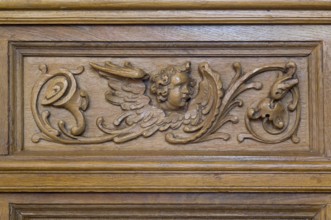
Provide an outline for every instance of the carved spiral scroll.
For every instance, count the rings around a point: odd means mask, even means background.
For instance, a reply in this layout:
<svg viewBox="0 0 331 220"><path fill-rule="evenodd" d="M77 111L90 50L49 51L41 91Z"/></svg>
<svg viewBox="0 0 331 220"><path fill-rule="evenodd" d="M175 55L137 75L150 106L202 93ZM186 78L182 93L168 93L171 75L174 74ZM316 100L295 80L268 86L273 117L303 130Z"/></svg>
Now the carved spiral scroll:
<svg viewBox="0 0 331 220"><path fill-rule="evenodd" d="M79 88L74 75L81 74L84 70L83 66L78 67L77 70L60 69L59 71L49 73L47 65L42 64L38 67L42 75L35 84L32 90L31 103L32 103L31 108L33 116L37 125L41 132L34 135L33 134L32 141L36 143L42 139L53 142L65 144L100 143L112 140L113 136L107 136L87 138L80 136L84 133L86 126L86 120L83 112L87 110L89 102L88 95L86 91ZM64 120L59 120L57 123L57 127L55 127L50 123L49 119L51 115L50 111L46 110L40 112L40 106L60 108L64 109L71 113L77 123L68 131L67 124Z"/></svg>

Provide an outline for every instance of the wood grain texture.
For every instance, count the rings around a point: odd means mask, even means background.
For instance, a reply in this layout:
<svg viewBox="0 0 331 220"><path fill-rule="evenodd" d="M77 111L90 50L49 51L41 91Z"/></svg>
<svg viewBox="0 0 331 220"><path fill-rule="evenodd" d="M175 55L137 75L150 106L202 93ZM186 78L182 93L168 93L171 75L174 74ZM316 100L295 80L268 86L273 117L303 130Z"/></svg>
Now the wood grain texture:
<svg viewBox="0 0 331 220"><path fill-rule="evenodd" d="M82 171L78 172L49 172L45 173L41 172L33 173L30 171L29 173L19 172L9 172L0 175L2 181L0 187L1 192L103 192L200 192L330 192L330 188L331 175L325 172L320 173L314 172L297 173L293 172L284 173L280 172L268 172L264 173L248 172L202 172L191 171L189 172L180 171L168 172L163 171L149 172L138 171L120 172L101 172L91 173Z"/></svg>
<svg viewBox="0 0 331 220"><path fill-rule="evenodd" d="M315 11L307 10L291 10L293 11L284 10L199 10L144 10L142 14L140 10L104 10L104 8L99 10L15 10L2 10L0 16L0 24L89 24L152 24L156 25L165 24L185 24L189 25L196 24L263 24L267 25L284 24L331 24L331 12L324 8Z"/></svg>
<svg viewBox="0 0 331 220"><path fill-rule="evenodd" d="M0 118L0 124L4 125L0 127L0 155L7 154L9 149L8 146L10 141L9 138L9 127L10 123L8 122L9 118L9 110L8 112L10 98L9 97L9 83L8 66L6 65L1 65L0 73L1 83L2 81L0 88L0 113L1 111ZM8 58L8 42L5 40L1 41L0 42L0 58L4 63L8 63L7 56Z"/></svg>
<svg viewBox="0 0 331 220"><path fill-rule="evenodd" d="M330 105L328 92L330 79L329 64L330 26L273 25L228 26L220 25L175 25L157 26L140 25L60 26L0 26L0 37L9 42L8 47L9 56L5 56L1 62L7 63L9 58L10 87L12 96L11 100L12 112L10 155L0 157L1 192L56 192L60 191L71 192L87 191L110 192L136 191L143 192L193 192L220 192L289 192L293 191L310 192L330 192L330 166L328 157L330 150L330 130L329 111ZM251 144L249 148L244 146L236 149L232 149L237 143L226 146L221 144L211 145L198 145L190 148L158 145L159 149L155 150L153 143L141 142L124 147L100 146L94 145L89 147L48 144L43 143L39 146L35 144L24 145L24 140L31 140L31 135L25 135L36 132L33 117L22 117L30 114L29 101L31 88L38 76L38 64L46 62L55 68L75 66L79 63L90 61L102 63L112 57L120 65L131 56L147 67L152 64L148 60L157 55L161 65L177 59L183 61L188 58L202 61L211 60L221 68L221 64L230 70L233 59L240 61L246 59L246 66L253 68L252 63L263 64L293 59L299 64L300 88L304 112L301 131L307 130L307 139L300 147L293 144L268 147L264 145ZM97 81L99 76L91 72L91 76L101 88L107 88L107 82ZM100 103L104 100L103 91L93 93ZM223 74L228 84L232 75ZM82 80L89 84L89 78ZM96 88L85 87L92 91ZM254 96L248 96L249 101ZM110 110L105 107L104 112Z"/></svg>
<svg viewBox="0 0 331 220"><path fill-rule="evenodd" d="M231 65L231 59L237 56L250 58L251 57L257 57L271 59L265 62L275 63L275 57L288 56L293 60L297 57L304 59L308 56L310 60L315 60L315 55L311 51L320 50L319 42L286 43L282 42L264 43L251 43L239 42L235 43L227 42L217 42L211 43L205 42L189 43L179 42L157 43L148 42L142 43L91 43L87 42L83 43L61 43L57 42L47 43L39 43L29 42L21 43L17 42L11 44L12 63L16 63L12 71L13 80L26 81L24 91L31 91L31 86L36 81L32 77L22 78L24 76L33 75L38 69L31 69L23 63L23 57L27 60L35 60L30 64L35 65L36 57L41 57L37 63L43 62L44 56L57 58L59 65L70 65L77 61L73 60L65 64L61 61L63 56L93 56L98 57L101 55L115 57L120 61L122 56L128 56L145 58L139 61L142 65L154 56L162 57L182 57L188 56L197 57L202 56L201 61L217 59L217 57L223 57L216 62L225 62L223 60L228 59ZM309 135L305 131L308 125L304 123L309 121L319 125L320 121L315 123L316 115L312 114L307 120L307 112L304 108L300 132L301 131L302 144L297 146L293 145L281 145L280 151L294 148L307 153L307 148L318 149L324 145L314 145L314 147L308 143ZM36 123L31 118L29 103L23 108L22 104L22 100L30 100L28 92L23 96L21 92L14 92L18 101L11 109L17 109L18 114L17 117L25 118L26 123L25 126L31 128ZM307 105L316 105L317 99L308 98L305 91L309 90L320 82L314 78L306 85L304 83L307 77L307 73L300 73L300 77L302 81L301 86L303 93L302 101ZM43 144L35 145L30 143L32 134L28 132L35 129L27 129L25 135L25 147L27 151L32 151L46 149ZM136 141L135 145L128 143L126 151L130 148L133 151L139 147L145 152L135 151L138 155L146 154L146 150L152 152L151 146L147 146L147 142L143 145ZM23 143L21 140L25 131L14 135L12 146L23 148ZM191 154L194 150L186 151L182 151L175 147L168 146L166 149L162 148L157 150L161 157L161 151L170 150L176 154L180 152L187 155ZM315 61L317 65L312 66L308 74L314 76L319 67L319 61ZM268 155L269 152L262 153L263 148L257 148L252 144L250 144L249 150L261 149L255 153ZM93 114L100 114L103 110L106 115L109 108L104 108L104 106L100 106L99 110ZM200 152L204 149L204 153L211 154L207 149L207 144L204 148L197 146ZM103 99L99 94L105 91L99 91L94 95L99 96L98 103L102 103ZM22 130L23 123L19 123L14 130L18 131ZM236 151L242 153L247 147L244 146ZM321 133L310 138L316 139L323 134ZM230 145L238 145L234 136L234 142L232 141ZM78 149L67 145L64 149ZM50 144L48 149L54 149L58 148ZM21 115L23 111L21 109L26 109L25 117ZM90 75L91 79L96 80L92 72ZM305 68L301 67L299 71L305 71ZM88 149L84 147L78 150L80 151ZM28 73L22 74L24 68ZM158 141L163 144L161 136ZM223 150L228 151L226 145ZM285 151L285 155L288 155L289 151ZM247 96L248 101L252 96ZM98 150L94 147L94 153ZM248 151L247 154L255 154ZM321 94L316 94L318 98ZM82 45L85 49L81 50ZM168 62L166 58L163 61ZM185 57L183 61L188 60ZM103 82L94 82L100 84ZM90 48L87 52L86 48ZM22 120L16 120L22 122Z"/></svg>
<svg viewBox="0 0 331 220"><path fill-rule="evenodd" d="M1 0L0 8L0 219L20 220L25 219L236 219L280 219L331 220L331 73L331 0L325 0L238 0L178 0L109 0L42 0L38 1L22 0ZM302 110L299 131L300 143L289 142L276 144L256 143L251 142L240 145L234 138L228 144L218 141L205 144L174 145L164 143L163 135L151 139L135 139L132 143L118 144L111 143L84 145L57 144L44 142L36 144L31 141L31 135L39 131L31 114L31 90L40 75L37 68L44 63L52 70L75 67L83 64L87 74L76 78L80 87L90 92L92 98L88 117L102 114L110 116L121 111L105 105L104 91L110 87L89 67L89 62L101 64L110 60L120 67L126 60L145 69L157 69L170 64L179 64L189 61L197 67L197 63L206 62L219 71L226 89L230 83L232 75L232 62L241 62L245 71L274 63L294 62L297 66L298 85ZM268 89L276 78L274 73L258 78L264 82L264 91L243 96L245 102L271 97ZM231 126L225 128L232 134L245 127L243 122L237 127ZM54 114L75 122L73 118L56 109ZM94 121L86 126L86 131L93 134L96 125ZM245 103L244 110L237 110L235 114L244 115L249 105Z"/></svg>
<svg viewBox="0 0 331 220"><path fill-rule="evenodd" d="M104 0L86 0L78 2L76 1L46 0L36 2L25 0L3 0L0 5L0 9L27 9L25 10L34 9L57 9L59 10L64 9L68 10L73 9L136 9L144 10L149 9L157 10L162 9L171 9L175 10L182 9L222 9L233 10L248 9L252 10L257 9L286 9L290 10L303 9L313 10L320 9L330 9L331 7L329 0L317 0L313 1L303 0L293 0L289 1L281 0L270 0L266 1L250 0L242 0L234 2L229 0L208 0L202 2L198 0L183 0L179 1L171 0L164 0L158 1L148 0L131 0L127 1L123 0L114 0L110 1Z"/></svg>
<svg viewBox="0 0 331 220"><path fill-rule="evenodd" d="M149 68L160 68L158 66L167 65L166 69L176 67L177 68L181 67L179 65L169 65L168 59L171 57L171 63L190 63L189 73L186 73L195 77L194 81L201 79L197 75L198 68L201 76L201 64L206 65L203 63L209 60L215 63L221 63L224 62L223 65L216 68L220 70L229 66L231 68L231 64L233 61L227 57L235 57L235 56L246 57L249 58L254 57L251 62L257 63L253 65L259 69L249 72L249 68L252 69L254 68L249 66L243 67L246 73L248 71L247 75L249 74L255 78L255 77L262 66L263 72L272 72L274 68L282 70L284 68L284 65L293 64L296 72L296 64L285 60L277 60L279 64L273 64L276 63L275 58L268 58L281 56L286 51L288 52L288 56L291 56L291 60L301 59L298 61L298 72L302 72L298 74L301 82L300 87L304 94L309 92L306 92L312 86L310 82L308 85L305 85L305 82L308 76L307 75L314 75L315 69L312 69L307 73L305 71L306 68L302 66L308 65L308 63L304 65L302 59L306 59L301 57L309 56L310 57L311 51L305 52L308 47L314 47L311 50L315 50L315 47L318 47L319 43L317 42L315 44L311 42L306 43L293 43L293 44L276 43L262 43L249 44L244 42L239 42L237 43L179 43L179 42L169 42L165 44L163 43L118 43L101 44L94 42L93 43L84 43L84 50L81 50L82 44L57 44L57 43L47 44L36 44L31 42L10 44L12 46L14 51L11 54L20 54L12 58L13 61L18 60L17 69L13 69L12 74L16 80L25 81L25 85L32 85L37 83L37 85L43 85L38 83L37 80L40 80L32 77L35 75L34 72L39 71L34 67L34 69L29 68L29 66L39 64L39 69L40 65L46 65L46 63L41 63L41 62L46 62L46 58L43 58L44 61L34 58L33 60L29 58L33 54L40 57L47 55L48 56L52 53L54 58L61 59L62 56L70 56L70 51L76 54L72 54L72 56L86 56L86 58L80 61L73 60L68 63L72 64L76 62L77 66L82 67L79 75L85 76L84 75L89 74L87 80L91 81L90 84L85 85L86 92L83 93L95 95L91 100L91 104L89 110L91 117L98 117L97 121L99 121L101 115L107 115L109 109L113 109L113 113L119 115L123 113L123 111L129 112L127 111L128 109L122 106L122 113L114 113L118 111L115 105L108 105L112 103L112 98L106 98L110 103L105 103L102 105L103 97L100 97L100 94L104 93L105 91L97 91L93 89L94 84L102 85L103 82L96 82L95 72L95 66L100 66L93 63L93 70L88 63L86 67L86 59L91 59L89 61L91 63L92 59L98 61L98 59L93 59L94 57L99 57L102 50L105 50L102 52L104 56L107 52L109 57L110 56L114 58L112 60L121 60L120 57L129 55L124 61L127 62L129 57L132 57L132 62L139 62L138 66L145 66L144 70L150 72ZM67 144L91 144L91 145L108 142L127 142L132 140L132 137L143 136L138 134L143 131L142 129L150 129L150 126L144 126L144 128L138 124L133 124L136 126L134 129L130 129L130 132L124 129L122 135L118 131L115 132L120 135L117 135L115 137L111 135L105 136L104 134L102 138L100 138L101 136L82 136L84 140L79 139L77 141L61 137L52 137L59 141L67 142ZM37 120L39 129L43 129L45 132L43 134L29 134L29 133L25 133L25 139L24 139L27 148L29 145L31 146L31 140L36 143L35 138L38 135L37 143L40 139L44 139L47 132L42 125L43 119L38 119L36 104L38 99L35 96L42 90L35 91L35 87L33 87L34 92L31 93L32 99L28 96L29 93L25 93L24 98L25 100L36 100L30 103L25 103L25 118L27 118L26 122L33 124L23 124L31 129ZM163 115L163 111L168 111L169 109L160 109L158 101L154 100L154 102L151 99L156 95L144 96L140 97L141 100L146 99L152 101L150 102L151 105L145 105L144 110L146 115L149 111L155 112L153 114L158 114L158 121L162 121L158 123L167 123L167 122L163 122L169 119L164 117L171 117L170 114L184 114L180 110L183 110L181 108L186 106L177 106L177 111L171 113L168 112L168 116ZM304 108L302 116L299 113L294 114L300 118L293 120L291 124L286 120L288 127L293 127L294 121L297 123L295 128L297 128L301 117L301 129L300 129L301 142L305 147L309 137L307 127L309 125L305 124L308 119L306 118L307 112ZM222 76L217 72L213 73L218 79L223 80L223 83L229 83L225 79L231 78L233 70L222 71ZM61 70L54 69L49 71L54 72L50 74L47 74L48 69L41 74L42 77L53 77L54 75L56 80L58 80L59 74L65 74L65 73L56 72ZM197 95L193 96L192 94L192 102L195 103L196 97L202 94L200 91L205 91L206 89L204 86L201 88L199 86L191 87L192 92L196 91ZM267 91L259 91L260 93L268 93L268 87L276 87L272 85L273 81L262 78L259 79L265 86ZM223 100L221 107L215 107L221 109L229 103L235 98L228 99L230 94L224 96L224 100L223 97L220 97L220 100ZM240 79L233 81L237 83L229 92L236 92L239 85L242 85L245 80L245 76ZM290 129L277 137L282 136L280 140L286 141L293 133L290 133ZM307 103L304 105L310 105L308 103L316 104L312 99L307 100L308 99L306 95L302 95L301 100L302 103ZM99 126L92 129L92 125L95 124L95 121L91 122L91 120L86 122L88 127L93 131L103 130ZM186 118L188 114L194 115L195 107L197 104L188 106L188 109L191 109L185 112ZM221 110L219 117L218 122L215 121L215 125L221 124L222 118L227 117L226 115L222 115L227 109ZM168 139L166 141L170 143L184 144L191 141L183 141L184 139L181 139L183 142L179 141L179 138L171 141ZM252 102L251 96L241 96L243 101L248 104ZM224 132L222 137L224 141L229 141L231 135ZM276 144L283 141L276 141L274 137L269 137L275 141L269 141L269 144ZM137 83L142 80L132 80L131 87L137 86ZM209 133L210 124L206 124L206 127L203 130L206 129L206 135L211 135ZM29 109L33 109L33 117L35 120L34 122L28 121L29 119L32 119ZM246 111L242 111L236 115L243 119ZM19 57L25 57L26 59L31 61L25 64L19 61L24 59ZM255 57L264 58L266 61L257 64L259 62ZM176 123L170 124L169 126L177 125L178 119L175 118L180 116L173 116ZM24 91L31 91L33 88L23 86ZM100 103L98 106L93 107L93 100L99 100L95 102ZM164 141L160 140L162 138L152 140L159 142L162 146ZM225 94L227 91L225 88L220 88L222 92L220 95L223 96L223 91ZM60 59L58 65L66 66L70 64L61 63ZM23 69L27 71L23 75L28 77L26 79L20 73L23 72ZM86 48L91 48L86 55L81 54L86 52ZM200 86L206 84L206 81L202 81L199 83ZM52 112L55 111L56 114L56 109L50 108L48 112ZM15 137L19 140L22 138L16 133ZM153 78L153 73L145 73ZM109 115L101 120L109 120ZM214 81L210 79L208 84L213 84ZM65 52L61 47L67 45ZM197 57L204 56L196 61L192 59L196 59ZM235 141L228 144L238 145ZM148 80L144 80L149 89ZM107 66L110 66L110 61L106 61ZM309 121L314 121L314 114ZM56 55L53 53L57 50L60 52ZM246 126L242 122L241 125L237 125L242 127ZM179 133L181 131L181 128L176 127ZM144 135L145 138L153 135L152 133L150 135ZM227 59L229 63L227 64L223 60ZM122 77L122 80L127 80L127 77ZM205 102L205 97L199 98ZM154 56L158 57L158 60L151 57ZM146 141L143 145L146 145L146 149L148 149ZM148 92L148 89L143 85L145 89L144 90ZM314 61L315 59L313 56L310 59ZM114 66L118 69L119 66L112 64ZM314 78L311 79L311 82L315 82ZM214 94L210 96L217 95L214 89ZM192 60L192 64L186 60ZM23 99L17 96L17 100ZM45 80L47 83L52 79ZM192 143L198 136L193 138ZM248 51L253 50L254 53L251 53ZM140 116L136 115L138 121ZM19 90L15 94L20 94ZM205 112L206 117L214 116L213 115L207 116ZM256 98L261 100L263 97ZM140 145L136 142L135 146ZM135 57L140 57L141 59L137 59ZM47 65L53 62L47 62ZM26 48L30 46L30 50ZM263 142L263 138L259 140ZM127 141L119 141L123 139ZM55 49L49 50L52 47ZM231 50L231 47L236 49ZM142 54L137 54L137 51ZM21 113L23 110L18 110ZM131 119L134 116L131 114ZM322 132L319 133L319 135L322 135ZM206 118L205 121L210 120ZM148 124L146 120L144 123ZM203 146L208 147L208 145L204 145ZM296 146L290 147L292 149ZM316 49L318 51L320 50L319 48ZM87 70L83 73L84 69ZM213 109L210 112L214 111L215 109ZM20 119L17 121L22 122ZM96 51L94 54L92 51ZM243 58L243 62L246 60ZM85 62L85 68L83 66ZM191 65L193 66L191 71ZM268 65L274 65L270 67ZM44 66L44 70L47 66ZM314 65L313 68L317 68ZM112 88L116 88L113 85ZM296 97L299 98L299 94ZM209 102L212 102L211 98ZM17 106L21 104L17 103ZM293 114L291 116L293 118L294 116ZM245 130L243 132L249 132ZM194 132L190 132L192 135ZM79 138L78 136L73 138ZM38 145L42 146L42 143ZM31 130L29 129L24 132ZM160 71L156 70L154 72ZM190 119L192 124L192 119ZM188 122L183 122L187 124ZM31 77L28 75L31 74ZM130 103L131 106L133 103ZM109 106L105 109L106 106ZM202 145L199 146L202 148Z"/></svg>

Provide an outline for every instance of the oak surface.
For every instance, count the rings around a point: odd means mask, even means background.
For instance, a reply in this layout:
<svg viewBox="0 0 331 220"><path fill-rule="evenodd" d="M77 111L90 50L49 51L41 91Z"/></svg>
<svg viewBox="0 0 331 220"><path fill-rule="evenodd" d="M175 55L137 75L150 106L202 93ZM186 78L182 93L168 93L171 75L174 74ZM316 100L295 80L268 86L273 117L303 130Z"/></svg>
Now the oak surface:
<svg viewBox="0 0 331 220"><path fill-rule="evenodd" d="M329 165L328 161L330 137L330 120L328 96L329 75L325 74L330 67L326 61L329 54L327 49L330 41L328 26L172 26L5 26L0 30L3 39L3 44L8 43L11 74L11 96L2 96L3 100L11 101L11 106L17 111L10 111L11 117L17 123L11 124L11 140L1 139L12 144L1 146L4 153L9 151L9 155L1 157L2 181L2 190L7 191L58 191L101 190L114 191L132 190L147 191L162 191L167 184L180 176L181 181L176 181L168 187L167 191L267 191L271 190L282 191L324 191L329 189ZM165 143L163 135L157 135L147 138L140 138L133 142L115 145L110 142L99 145L64 145L43 141L39 143L31 142L32 135L38 131L31 113L30 107L31 88L40 74L38 66L44 62L55 70L64 67L74 68L80 65L85 65L89 73L82 80L84 89L94 94L89 112L92 120L88 123L93 126L96 117L116 108L105 100L104 93L108 87L107 82L101 78L88 66L91 61L100 63L111 60L119 65L130 59L148 70L152 67L156 70L170 64L180 64L188 60L206 61L211 62L220 73L226 90L233 74L231 65L235 61L243 62L246 71L261 66L293 60L298 66L300 101L303 107L299 130L300 142L296 144L291 142L275 144L265 144L257 142L238 143L235 132L245 128L243 121L246 109L253 100L259 100L267 94L272 82L265 76L260 78L265 85L265 92L259 97L252 92L250 96L243 97L244 102L249 103L235 112L240 118L240 122L228 128L234 129L230 142L222 141L207 142L203 144L191 144L179 146ZM34 180L35 171L47 174L36 186ZM89 180L85 183L78 173L92 171ZM147 58L150 51L154 54L160 53L160 58ZM110 182L106 179L116 177L118 172L121 180ZM65 187L55 179L62 178L69 185ZM130 172L134 172L135 177L138 181L131 181ZM152 183L146 178L146 174L155 178ZM149 59L160 63L155 68ZM92 78L98 87L89 86ZM303 174L303 182L293 180L292 178L300 179ZM49 108L53 113L60 110L55 108ZM68 177L67 173L76 174L77 176ZM139 50L130 49L138 46ZM219 175L224 180L219 182ZM91 127L90 133L96 129Z"/></svg>
<svg viewBox="0 0 331 220"><path fill-rule="evenodd" d="M69 1L36 1L0 1L0 30L0 219L59 219L90 218L109 219L113 218L230 219L330 219L331 187L330 145L331 141L330 63L331 27L330 1L209 1L161 1L158 5L153 1L83 1L79 4ZM83 65L84 71L79 75L75 75L79 91L84 90L89 94L89 106L86 110L86 127L83 133L68 133L77 139L101 134L96 125L96 117L103 115L109 124L124 110L114 105L105 97L105 92L110 90L111 82L100 75L89 63L103 66L110 61L122 71L134 68L125 62L148 72L152 78L162 69L172 65L179 66L191 62L191 77L201 83L200 69L206 63L221 77L222 91L226 94L238 67L232 63L240 63L245 73L264 66L285 66L288 62L296 64L295 77L286 85L274 82L283 74L276 71L266 72L251 80L262 81L262 90L247 91L239 96L245 105L230 112L239 118L238 124L227 124L222 131L231 134L230 140L214 140L201 143L170 144L162 132L146 137L138 137L124 143L115 143L110 140L103 143L81 144L65 144L42 140L36 144L31 138L40 131L31 110L34 84L40 80L46 65L49 71L58 71L62 68L73 69ZM298 130L299 143L289 139L275 143L258 142L250 140L238 143L237 133L246 132L245 117L250 106L272 97L275 102L281 102L270 94L274 85L289 89L296 88L300 91L299 102L302 108ZM57 128L58 119L65 119L68 132L77 121L62 108L51 106L44 106L52 115L52 125ZM292 100L290 93L281 101L284 105ZM47 87L35 96L41 101ZM59 84L55 84L55 90L49 90L48 97L57 91ZM153 84L146 80L145 85L149 87ZM153 100L154 94L146 93Z"/></svg>
<svg viewBox="0 0 331 220"><path fill-rule="evenodd" d="M48 10L53 9L62 10L83 9L106 9L104 10L135 9L144 10L149 9L156 10L161 9L165 10L169 9L174 10L182 9L186 10L191 9L198 9L205 10L214 9L233 10L248 9L252 10L257 9L282 9L293 10L304 9L308 10L325 9L330 9L331 6L329 1L323 0L307 1L309 0L292 0L288 1L282 0L270 0L266 1L252 0L242 0L234 2L229 0L209 0L205 1L193 0L182 0L178 1L170 0L162 0L158 1L148 0L113 0L109 1L105 0L85 0L80 2L69 0L70 1L52 0L44 0L40 2L36 2L25 0L3 0L0 5L0 9L22 10L37 9L44 9Z"/></svg>

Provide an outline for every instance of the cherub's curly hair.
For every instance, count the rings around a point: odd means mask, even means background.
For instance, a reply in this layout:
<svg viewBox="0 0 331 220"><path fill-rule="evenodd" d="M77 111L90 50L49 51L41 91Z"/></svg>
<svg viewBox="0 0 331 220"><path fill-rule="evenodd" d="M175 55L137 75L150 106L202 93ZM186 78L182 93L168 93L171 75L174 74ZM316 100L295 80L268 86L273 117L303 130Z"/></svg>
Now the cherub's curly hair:
<svg viewBox="0 0 331 220"><path fill-rule="evenodd" d="M151 78L151 87L150 89L152 94L155 94L158 102L161 103L167 101L169 90L169 85L171 81L171 77L177 73L179 72L189 74L191 70L191 63L189 62L184 63L186 64L180 65L170 65L165 68L162 69L156 74ZM190 95L194 94L193 93L193 87L194 87L196 83L194 79L191 79L190 84Z"/></svg>

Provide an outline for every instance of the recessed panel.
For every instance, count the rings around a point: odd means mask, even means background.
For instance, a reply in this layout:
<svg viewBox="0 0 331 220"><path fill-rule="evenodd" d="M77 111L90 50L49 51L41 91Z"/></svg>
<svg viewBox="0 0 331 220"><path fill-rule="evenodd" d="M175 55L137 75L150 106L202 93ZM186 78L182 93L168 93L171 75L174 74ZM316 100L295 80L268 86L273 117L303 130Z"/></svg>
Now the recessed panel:
<svg viewBox="0 0 331 220"><path fill-rule="evenodd" d="M22 132L16 138L16 149L28 151L104 151L108 154L163 155L168 154L193 155L275 155L286 152L302 152L309 151L317 138L311 135L310 128L317 119L311 113L312 104L317 101L309 94L319 82L316 64L311 64L316 58L313 52L319 44L310 42L298 44L292 43L246 43L147 43L74 43L68 44L54 43L50 45L39 43L15 43L12 48L16 51L14 72L16 83L24 88L17 88L16 110L17 116L16 122L17 130Z"/></svg>

